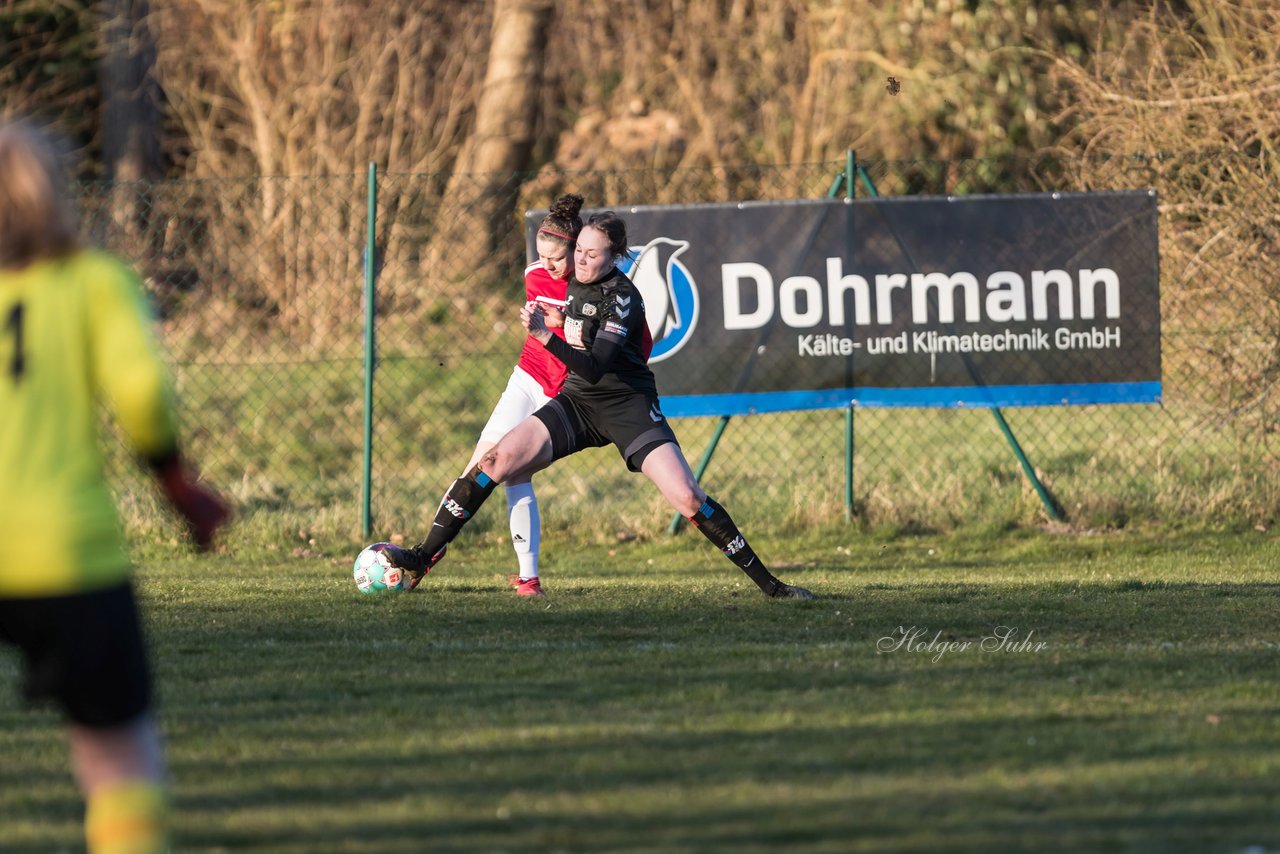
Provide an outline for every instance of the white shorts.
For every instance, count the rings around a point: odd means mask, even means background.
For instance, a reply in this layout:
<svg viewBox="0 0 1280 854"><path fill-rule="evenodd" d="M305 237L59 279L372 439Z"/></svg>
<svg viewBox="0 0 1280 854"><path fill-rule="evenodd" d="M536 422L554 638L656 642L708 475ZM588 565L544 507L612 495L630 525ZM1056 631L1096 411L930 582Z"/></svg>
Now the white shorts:
<svg viewBox="0 0 1280 854"><path fill-rule="evenodd" d="M500 398L479 437L480 441L495 444L506 434L550 400L537 381L520 367L515 367L506 388Z"/></svg>

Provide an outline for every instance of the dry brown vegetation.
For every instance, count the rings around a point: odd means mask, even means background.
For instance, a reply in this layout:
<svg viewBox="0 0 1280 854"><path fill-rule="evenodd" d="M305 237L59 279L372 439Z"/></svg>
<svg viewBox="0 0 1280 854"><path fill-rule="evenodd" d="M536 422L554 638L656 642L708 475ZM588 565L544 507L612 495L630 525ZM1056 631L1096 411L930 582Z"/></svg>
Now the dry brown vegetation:
<svg viewBox="0 0 1280 854"><path fill-rule="evenodd" d="M457 94L477 92L483 79L487 31L476 27L466 4L443 3L429 16L414 2L353 3L330 0L245 4L228 0L182 0L159 5L149 21L158 47L158 71L177 133L173 153L183 176L195 179L256 178L202 186L193 218L189 194L180 194L168 251L183 256L183 267L220 283L217 310L206 310L199 320L211 341L225 337L223 325L243 323L244 315L263 314L308 347L326 348L336 325L345 324L356 306L349 295L360 280L364 225L363 186L361 180L315 181L316 176L359 176L369 162L400 173L433 173L446 171L470 131L471 101ZM425 237L396 228L389 240L421 242Z"/></svg>
<svg viewBox="0 0 1280 854"><path fill-rule="evenodd" d="M1275 278L1280 259L1280 212L1276 171L1280 164L1280 8L1268 0L1189 0L1183 3L1158 2L1114 31L1101 33L1087 63L1054 58L1051 77L1072 94L1057 122L1071 129L1056 148L1079 161L1082 186L1105 186L1104 178L1135 166L1135 155L1143 155L1140 169L1160 192L1163 314L1167 338L1177 346L1166 347L1166 379L1174 394L1202 396L1216 416L1254 432L1272 433L1280 405L1274 386L1280 375L1280 291Z"/></svg>
<svg viewBox="0 0 1280 854"><path fill-rule="evenodd" d="M547 43L532 167L548 163L567 170L694 166L744 162L788 163L836 159L850 146L876 158L960 157L1025 151L1052 142L1055 94L1043 85L1047 59L1029 49L1075 52L1100 24L1094 3L937 0L818 2L811 0L700 0L617 5L603 0L566 0L555 5ZM161 78L188 153L182 160L187 175L345 174L372 160L389 171L426 172L449 169L466 139L480 98L495 11L537 4L537 0L470 2L289 0L246 7L230 0L172 0L154 12ZM899 98L886 95L889 75L902 83Z"/></svg>

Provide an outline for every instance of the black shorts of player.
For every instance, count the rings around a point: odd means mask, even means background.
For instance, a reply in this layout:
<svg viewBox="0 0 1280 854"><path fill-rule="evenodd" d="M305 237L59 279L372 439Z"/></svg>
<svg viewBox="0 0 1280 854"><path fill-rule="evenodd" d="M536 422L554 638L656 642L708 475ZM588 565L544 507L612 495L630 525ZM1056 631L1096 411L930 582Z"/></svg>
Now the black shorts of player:
<svg viewBox="0 0 1280 854"><path fill-rule="evenodd" d="M578 395L563 391L533 414L546 425L551 436L553 462L585 448L615 444L631 472L639 472L644 460L650 452L664 444L677 441L674 433L660 410L657 398L634 392L602 397Z"/></svg>
<svg viewBox="0 0 1280 854"><path fill-rule="evenodd" d="M60 706L72 722L89 727L108 727L128 723L150 708L151 684L139 616L132 587L128 582L102 590L72 595L31 598L0 598L0 639L19 648L25 659L24 696L28 702L51 701Z"/></svg>

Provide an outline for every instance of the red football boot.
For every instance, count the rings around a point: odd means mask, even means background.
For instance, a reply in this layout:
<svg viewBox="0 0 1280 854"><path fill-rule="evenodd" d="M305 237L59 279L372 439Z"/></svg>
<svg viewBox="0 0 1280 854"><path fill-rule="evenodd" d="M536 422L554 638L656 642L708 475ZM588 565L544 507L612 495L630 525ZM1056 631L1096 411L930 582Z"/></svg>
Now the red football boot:
<svg viewBox="0 0 1280 854"><path fill-rule="evenodd" d="M539 578L535 577L528 579L522 580L517 577L514 586L517 596L526 597L536 597L546 595L541 587Z"/></svg>

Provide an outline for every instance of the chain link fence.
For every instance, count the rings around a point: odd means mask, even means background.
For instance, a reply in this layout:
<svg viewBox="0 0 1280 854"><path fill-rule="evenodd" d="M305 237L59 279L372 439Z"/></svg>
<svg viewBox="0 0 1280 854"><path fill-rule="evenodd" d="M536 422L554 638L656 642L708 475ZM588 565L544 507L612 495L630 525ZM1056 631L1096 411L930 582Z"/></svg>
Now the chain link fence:
<svg viewBox="0 0 1280 854"><path fill-rule="evenodd" d="M1052 515L1010 449L1005 425L1070 525L1115 528L1136 520L1269 525L1277 513L1275 380L1280 370L1280 288L1274 280L1280 234L1280 208L1267 156L1195 155L1102 160L1060 157L962 161L860 162L850 185L847 162L620 172L543 172L504 178L397 174L377 176L374 240L376 369L372 375L371 512L374 538L422 533L446 484L459 474L515 362L524 335L516 317L523 297L524 213L569 190L584 195L590 206L820 198L838 190L859 195L962 194L1154 188L1159 193L1164 401L1160 406L1031 407L1003 410L1004 425L988 410L862 409L677 420L675 426L691 463L706 462L703 484L753 533L830 529L849 515L862 526L909 531L1034 524ZM209 478L236 498L246 539L285 544L325 537L345 542L362 538L366 382L364 289L370 177L355 175L317 178L258 178L86 186L86 223L94 238L132 262L145 277L177 384L187 444ZM605 541L656 535L666 529L672 512L639 476L628 474L612 449L582 452L536 477L546 534ZM154 496L118 453L127 523L134 534L158 533ZM437 235L472 211L474 197L495 201L504 214L441 245ZM486 260L467 275L443 274L449 253L481 249ZM502 537L502 512L478 517L474 529Z"/></svg>

